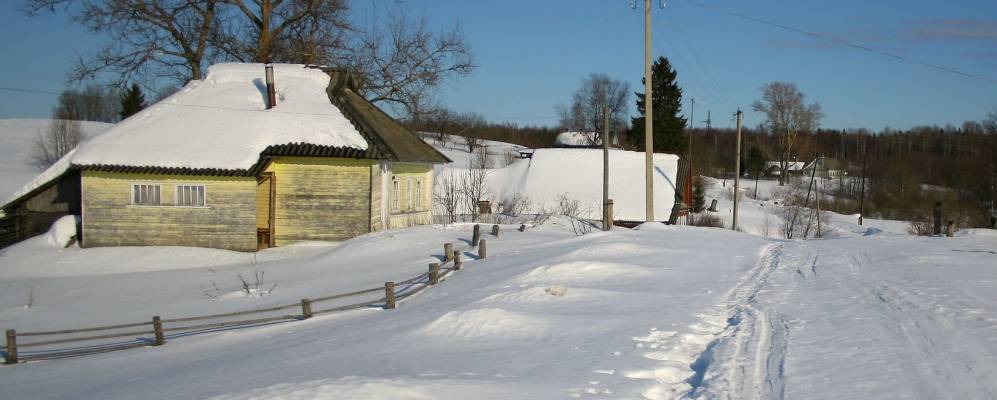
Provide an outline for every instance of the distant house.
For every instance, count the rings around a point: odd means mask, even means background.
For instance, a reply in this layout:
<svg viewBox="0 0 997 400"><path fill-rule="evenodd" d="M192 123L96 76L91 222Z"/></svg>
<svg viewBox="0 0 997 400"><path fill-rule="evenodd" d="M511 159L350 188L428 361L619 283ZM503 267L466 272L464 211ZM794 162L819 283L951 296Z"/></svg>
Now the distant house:
<svg viewBox="0 0 997 400"><path fill-rule="evenodd" d="M555 139L555 147L562 148L601 148L603 145L601 141L601 134L594 132L582 132L569 131L559 133ZM610 135L610 147L618 148L618 135Z"/></svg>
<svg viewBox="0 0 997 400"><path fill-rule="evenodd" d="M247 251L305 241L338 241L372 231L430 223L434 165L451 161L358 94L350 74L340 70L322 70L300 65L273 65L275 104L269 103L264 64L220 64L211 67L205 80L188 83L181 91L123 121L89 141L27 185L0 209L17 220L17 241L45 231L53 220L66 214L78 215L82 220L79 236L82 247L163 245L208 247Z"/></svg>
<svg viewBox="0 0 997 400"><path fill-rule="evenodd" d="M765 167L763 172L766 176L773 177L777 177L781 175L781 163L778 161L770 161L765 163ZM806 163L801 161L788 161L786 169L788 175L801 174L806 167Z"/></svg>

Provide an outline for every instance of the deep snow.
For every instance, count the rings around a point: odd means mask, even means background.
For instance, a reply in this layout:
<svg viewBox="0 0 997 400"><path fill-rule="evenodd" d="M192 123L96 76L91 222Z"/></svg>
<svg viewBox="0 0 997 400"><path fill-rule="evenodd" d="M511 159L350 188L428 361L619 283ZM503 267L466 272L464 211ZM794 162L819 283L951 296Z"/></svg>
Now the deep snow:
<svg viewBox="0 0 997 400"><path fill-rule="evenodd" d="M781 241L775 228L762 237L766 211L778 206L776 184L762 181L760 200L741 200L741 233L724 229L652 224L577 237L567 220L556 217L520 233L508 224L498 239L488 236L490 259L475 260L467 242L472 225L428 226L370 234L339 244L311 244L273 249L254 254L191 248L61 248L44 235L0 251L0 329L40 330L148 320L154 314L171 317L249 309L377 285L425 272L427 263L440 260L443 242L452 242L465 253L466 267L436 287L404 301L397 310L370 309L317 317L304 321L170 338L166 346L0 367L0 392L4 398L306 399L553 398L861 399L876 398L949 399L994 399L997 392L997 233L985 230L962 230L954 238L909 236L904 222L870 220L858 227L854 216L831 214L832 235L823 240ZM276 288L265 296L241 294L237 276L261 271ZM707 199L718 198L719 214L729 219L731 202L721 181L710 181Z"/></svg>

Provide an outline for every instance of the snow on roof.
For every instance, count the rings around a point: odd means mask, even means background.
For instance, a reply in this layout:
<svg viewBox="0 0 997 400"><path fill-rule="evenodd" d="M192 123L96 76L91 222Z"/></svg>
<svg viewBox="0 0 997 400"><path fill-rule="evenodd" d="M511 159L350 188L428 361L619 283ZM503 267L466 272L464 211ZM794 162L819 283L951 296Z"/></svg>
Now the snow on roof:
<svg viewBox="0 0 997 400"><path fill-rule="evenodd" d="M60 177L68 170L71 164L70 161L74 155L78 148L74 148L45 170L12 194L2 205L4 206Z"/></svg>
<svg viewBox="0 0 997 400"><path fill-rule="evenodd" d="M792 162L787 162L787 171L798 171L804 169L805 163L801 161L794 161ZM776 167L780 167L780 161L770 161L765 163L766 168Z"/></svg>
<svg viewBox="0 0 997 400"><path fill-rule="evenodd" d="M247 170L257 163L261 151L272 145L303 143L326 146L366 149L368 144L350 121L330 101L326 91L330 78L324 71L291 64L274 64L277 104L273 109L266 110L265 64L226 63L210 66L205 80L189 82L182 90L117 124L106 132L81 146L71 160L74 165L106 165L206 169Z"/></svg>
<svg viewBox="0 0 997 400"><path fill-rule="evenodd" d="M588 146L596 144L600 144L596 141L598 134L594 132L577 132L569 131L565 132L559 133L555 140L555 145L560 146Z"/></svg>

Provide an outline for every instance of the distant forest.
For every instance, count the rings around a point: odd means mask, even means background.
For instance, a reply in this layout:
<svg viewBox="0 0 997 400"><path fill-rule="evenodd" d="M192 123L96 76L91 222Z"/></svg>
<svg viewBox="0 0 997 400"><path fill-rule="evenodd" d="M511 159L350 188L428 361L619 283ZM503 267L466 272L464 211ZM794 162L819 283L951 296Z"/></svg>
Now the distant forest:
<svg viewBox="0 0 997 400"><path fill-rule="evenodd" d="M967 122L960 126L926 126L903 130L888 129L874 133L864 129L848 130L819 129L812 134L800 134L794 155L798 161L810 162L820 155L826 158L825 167L847 171L847 177L825 183L824 191L833 197L826 205L829 210L844 214L858 214L864 160L866 183L865 213L867 217L911 221L929 221L934 201L943 201L946 219L952 219L961 227L990 227L997 175L997 123L992 116L987 122ZM692 154L694 175L733 178L735 131L729 128L713 129L696 128L686 130L692 134ZM552 147L559 129L555 128L479 122L466 129L450 128L448 133L513 143L534 148ZM777 137L761 128L744 128L742 132L742 170L753 177L756 172L745 169L745 158L752 146L757 146L770 161L777 161ZM429 131L440 131L439 126L425 122L416 128Z"/></svg>

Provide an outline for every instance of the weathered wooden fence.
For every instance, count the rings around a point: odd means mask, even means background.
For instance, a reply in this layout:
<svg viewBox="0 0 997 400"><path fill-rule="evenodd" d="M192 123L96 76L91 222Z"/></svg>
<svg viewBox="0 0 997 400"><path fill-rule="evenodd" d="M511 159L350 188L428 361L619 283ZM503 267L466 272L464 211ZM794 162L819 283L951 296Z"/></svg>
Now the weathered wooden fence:
<svg viewBox="0 0 997 400"><path fill-rule="evenodd" d="M21 361L29 361L73 357L148 346L159 346L174 338L224 330L303 320L317 315L369 308L395 309L399 302L437 284L453 273L463 268L461 252L455 249L452 243L445 243L444 248L444 259L442 263L430 263L427 272L399 282L385 282L383 286L314 298L305 298L299 302L250 310L207 315L175 318L163 318L155 316L144 322L140 322L52 331L18 332L14 329L7 329L4 350L4 364L16 364ZM479 238L473 246L478 248L477 259L487 258L486 240ZM492 235L498 237L498 224L492 227ZM476 237L481 230L477 224L474 229ZM348 304L341 304L347 299L352 299ZM40 336L44 340L33 340ZM257 318L245 318L251 315Z"/></svg>

